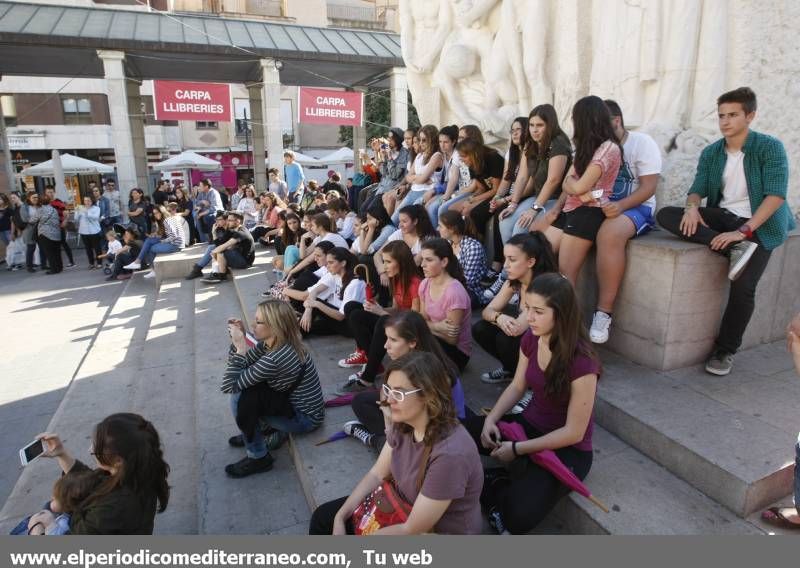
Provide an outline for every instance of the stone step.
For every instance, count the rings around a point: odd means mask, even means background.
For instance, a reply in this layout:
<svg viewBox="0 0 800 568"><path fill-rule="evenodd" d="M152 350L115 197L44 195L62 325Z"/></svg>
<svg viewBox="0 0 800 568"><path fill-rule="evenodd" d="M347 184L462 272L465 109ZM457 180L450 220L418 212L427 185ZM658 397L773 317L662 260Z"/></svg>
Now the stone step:
<svg viewBox="0 0 800 568"><path fill-rule="evenodd" d="M205 252L207 244L195 244L175 253L158 255L153 262L153 269L156 275L155 282L157 287L164 281L168 279L181 279L191 271L195 263L201 259Z"/></svg>
<svg viewBox="0 0 800 568"><path fill-rule="evenodd" d="M210 285L195 279L194 336L195 383L193 396L196 425L196 443L193 460L190 465L198 470L197 502L200 534L306 534L311 514L289 453L288 444L273 453L276 461L273 471L243 479L231 479L224 473L224 466L244 458L244 450L229 447L227 439L238 432L230 409L229 398L219 390L229 342L226 325L227 317L242 317L241 305L231 282Z"/></svg>
<svg viewBox="0 0 800 568"><path fill-rule="evenodd" d="M152 284L138 275L124 283L124 289L110 311L48 425L47 430L60 434L65 445L75 457L90 465L94 459L88 454L93 426L109 414L129 410L130 397L141 379L140 366L143 349L155 303ZM25 467L0 513L0 534L6 534L23 517L40 509L43 503L50 498L53 483L60 473L54 460L40 459Z"/></svg>
<svg viewBox="0 0 800 568"><path fill-rule="evenodd" d="M723 378L706 374L699 366L664 373L653 371L630 362L606 350L602 351L604 373L598 391L596 418L599 424L676 475L740 516L745 517L790 493L793 479L793 449L800 423L796 411L800 401L800 387L781 342L739 352L733 373Z"/></svg>
<svg viewBox="0 0 800 568"><path fill-rule="evenodd" d="M613 510L607 515L580 495L571 495L561 501L556 509L537 529L537 533L605 534L748 534L761 532L758 528L739 518L610 433L598 427L595 464L587 480L588 487ZM291 449L296 469L311 510L327 501L347 495L373 464L377 455L355 439L346 439L319 446L315 444L341 430L344 423L355 418L349 407L327 409L325 424L313 434L291 437ZM352 350L353 340L342 337L312 338L306 340L317 365L326 398L334 397L334 388L353 371L337 367L337 360ZM497 366L497 362L477 347L463 377L468 405L476 410L493 404L505 385L486 385L479 381L480 372ZM249 314L260 299L259 294L264 288L264 281L273 279L256 266L234 279L239 298Z"/></svg>

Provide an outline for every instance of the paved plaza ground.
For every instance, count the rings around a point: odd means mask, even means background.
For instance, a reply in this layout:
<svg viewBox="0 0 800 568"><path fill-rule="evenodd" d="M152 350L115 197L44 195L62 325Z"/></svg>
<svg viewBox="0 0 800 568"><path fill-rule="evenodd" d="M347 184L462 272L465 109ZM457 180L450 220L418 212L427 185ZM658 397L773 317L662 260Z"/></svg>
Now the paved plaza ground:
<svg viewBox="0 0 800 568"><path fill-rule="evenodd" d="M38 460L23 473L16 456L20 447L50 425L64 435L66 445L86 461L92 426L110 412L137 411L153 421L163 437L173 494L168 511L156 518L157 534L305 534L313 506L347 493L374 460L374 454L353 439L317 447L315 443L336 431L353 416L349 407L330 409L320 431L294 438L277 452L274 471L242 480L227 479L222 468L242 456L225 441L236 430L219 383L226 349L225 317L251 314L272 275L268 268L271 251L261 250L254 268L237 272L233 281L216 286L167 278L158 291L155 282L137 275L131 281L106 283L101 273L75 267L58 276L1 271L0 276L0 312L4 341L0 372L0 467L0 532L46 499L58 468L48 460ZM592 534L763 534L766 529L756 518L765 496L785 486L791 475L792 446L799 428L796 409L800 401L800 386L781 343L773 343L739 353L730 377L709 377L698 366L660 373L635 365L608 351L601 352L605 368L596 406L595 463L587 481L593 492L613 509L606 515L578 495L565 498L537 532ZM352 341L345 338L313 338L308 341L327 396L350 371L338 368L335 362L352 349ZM503 386L481 384L479 374L497 364L477 347L463 378L469 406L476 411L493 403ZM786 503L788 489L779 496Z"/></svg>

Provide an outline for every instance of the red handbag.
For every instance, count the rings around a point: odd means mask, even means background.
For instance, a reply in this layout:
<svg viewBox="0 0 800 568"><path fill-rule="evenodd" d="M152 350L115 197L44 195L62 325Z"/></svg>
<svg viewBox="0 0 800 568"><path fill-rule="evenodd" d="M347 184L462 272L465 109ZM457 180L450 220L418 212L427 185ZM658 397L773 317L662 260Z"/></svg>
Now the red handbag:
<svg viewBox="0 0 800 568"><path fill-rule="evenodd" d="M413 507L413 503L408 503L398 489L395 481L390 475L358 505L353 513L351 519L356 535L370 535L382 528L406 522ZM426 445L417 481L417 493L421 488L431 450L431 447Z"/></svg>

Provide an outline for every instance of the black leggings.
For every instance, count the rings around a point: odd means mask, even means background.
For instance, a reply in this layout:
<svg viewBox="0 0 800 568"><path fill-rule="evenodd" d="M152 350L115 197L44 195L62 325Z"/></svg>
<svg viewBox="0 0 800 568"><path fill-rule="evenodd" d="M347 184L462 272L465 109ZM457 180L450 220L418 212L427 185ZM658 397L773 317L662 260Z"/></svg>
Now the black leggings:
<svg viewBox="0 0 800 568"><path fill-rule="evenodd" d="M332 535L333 531L334 519L336 515L347 499L347 497L343 497L320 505L313 513L309 525L309 535ZM347 535L354 535L355 533L351 520L349 518L345 523L345 527Z"/></svg>
<svg viewBox="0 0 800 568"><path fill-rule="evenodd" d="M123 252L115 255L114 261L112 267L112 271L111 276L115 277L123 273L131 273L132 271L123 269L123 266L127 265L135 260L137 256L129 252Z"/></svg>
<svg viewBox="0 0 800 568"><path fill-rule="evenodd" d="M377 374L386 352L384 346L386 342L385 325L388 316L379 316L363 309L363 305L351 301L345 308L349 329L355 339L357 347L367 353L368 362L361 377L361 381L374 382Z"/></svg>
<svg viewBox="0 0 800 568"><path fill-rule="evenodd" d="M60 244L66 253L68 259L70 264L74 264L74 259L72 251L67 241L66 236L66 232L63 227L60 232L61 234L61 239Z"/></svg>
<svg viewBox="0 0 800 568"><path fill-rule="evenodd" d="M40 235L39 238L40 252L43 252L47 258L47 263L49 266L49 271L56 273L62 272L63 266L61 255L61 242L49 239L49 238Z"/></svg>
<svg viewBox="0 0 800 568"><path fill-rule="evenodd" d="M304 336L309 335L342 335L346 337L351 337L351 334L345 321L338 320L330 316L317 309L313 309L312 320L310 331L306 332L302 332ZM327 306L334 309L339 309L326 302L322 302ZM345 307L346 311L351 304L357 304L357 302L349 302Z"/></svg>
<svg viewBox="0 0 800 568"><path fill-rule="evenodd" d="M506 335L499 327L485 320L482 320L473 325L472 332L473 339L488 353L499 360L505 370L512 374L515 372L519 356L521 336L514 337Z"/></svg>
<svg viewBox="0 0 800 568"><path fill-rule="evenodd" d="M463 372L469 361L470 357L459 350L457 346L449 344L440 338L436 337L440 345L450 360L456 365L459 370Z"/></svg>
<svg viewBox="0 0 800 568"><path fill-rule="evenodd" d="M513 534L526 534L535 528L557 504L558 500L569 493L568 489L546 470L531 461L528 456L522 456L513 460L509 467L509 478L505 480L498 480L488 487L484 486L481 500L488 506L498 508L505 526ZM554 451L560 460L581 480L587 476L591 467L593 456L591 451L576 450L574 445ZM487 455L491 452L484 448L479 440L486 416L471 416L464 421L464 425L474 439L481 454ZM530 440L544 435L535 429L519 414L503 416L503 421L520 423Z"/></svg>
<svg viewBox="0 0 800 568"><path fill-rule="evenodd" d="M98 262L97 256L102 253L101 242L101 233L91 235L81 234L81 237L87 256L90 265L93 265Z"/></svg>

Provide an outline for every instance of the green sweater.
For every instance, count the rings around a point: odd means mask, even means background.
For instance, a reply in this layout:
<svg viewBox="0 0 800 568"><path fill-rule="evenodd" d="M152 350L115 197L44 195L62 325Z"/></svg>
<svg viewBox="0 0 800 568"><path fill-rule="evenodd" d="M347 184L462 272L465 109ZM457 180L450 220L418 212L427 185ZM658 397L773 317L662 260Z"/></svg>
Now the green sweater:
<svg viewBox="0 0 800 568"><path fill-rule="evenodd" d="M99 498L93 500L87 505L72 514L70 520L70 533L76 535L109 535L113 534L130 535L152 535L157 502L155 494L138 496L132 489L125 487L120 487ZM77 459L70 472L86 471L91 469Z"/></svg>
<svg viewBox="0 0 800 568"><path fill-rule="evenodd" d="M783 144L776 138L750 130L742 150L744 157L743 165L752 212L755 213L766 197L771 195L786 199L787 195L789 169L787 158ZM722 197L723 183L723 174L727 158L724 138L709 145L702 151L693 183L688 193L695 194L707 199L707 207L718 207ZM782 244L787 238L788 232L795 228L795 223L787 203L785 201L776 212L761 226L755 231L765 250L772 250Z"/></svg>

